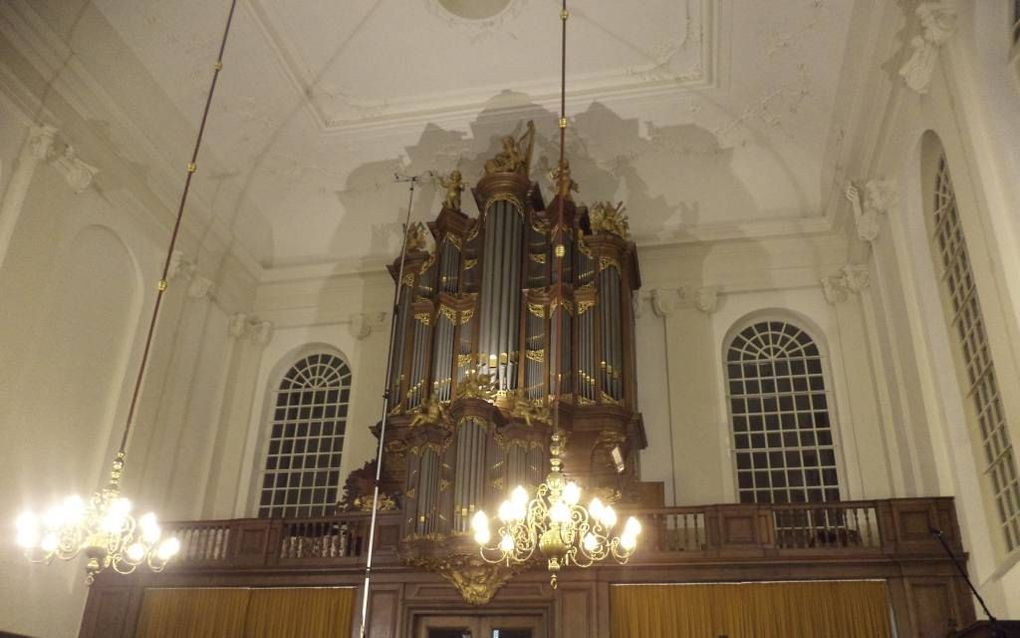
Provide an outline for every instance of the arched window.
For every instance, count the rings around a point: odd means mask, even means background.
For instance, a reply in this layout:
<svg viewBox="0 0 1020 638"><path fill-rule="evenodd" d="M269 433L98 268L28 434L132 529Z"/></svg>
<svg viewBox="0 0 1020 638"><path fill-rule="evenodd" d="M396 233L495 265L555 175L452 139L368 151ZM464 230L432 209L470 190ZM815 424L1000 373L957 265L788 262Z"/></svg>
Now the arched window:
<svg viewBox="0 0 1020 638"><path fill-rule="evenodd" d="M285 517L318 516L331 512L337 502L340 468L350 393L351 374L348 364L334 354L320 353L306 356L293 365L284 375L276 394L259 506L259 517Z"/></svg>
<svg viewBox="0 0 1020 638"><path fill-rule="evenodd" d="M943 153L938 160L934 183L932 224L936 266L941 272L947 319L955 333L961 369L957 372L973 408L970 421L984 451L984 469L1009 552L1020 545L1020 484L1013 450L1008 432L995 369L988 342L978 291L976 287L963 229L960 222L955 195L946 159Z"/></svg>
<svg viewBox="0 0 1020 638"><path fill-rule="evenodd" d="M838 479L821 355L817 346L808 334L793 324L783 321L758 321L741 330L728 346L726 371L734 440L738 493L741 502L778 503L839 501Z"/></svg>

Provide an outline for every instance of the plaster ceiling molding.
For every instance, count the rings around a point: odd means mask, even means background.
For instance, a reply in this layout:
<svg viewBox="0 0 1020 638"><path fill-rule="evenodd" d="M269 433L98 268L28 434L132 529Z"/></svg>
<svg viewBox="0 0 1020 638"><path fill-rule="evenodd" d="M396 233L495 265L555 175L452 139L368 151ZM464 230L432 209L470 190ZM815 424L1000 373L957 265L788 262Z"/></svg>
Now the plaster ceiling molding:
<svg viewBox="0 0 1020 638"><path fill-rule="evenodd" d="M343 35L319 39L313 36L322 27L311 22L311 16L323 21L323 13L263 0L251 0L252 14L286 72L303 97L321 128L328 130L351 129L405 123L418 124L478 110L493 93L506 88L532 95L551 105L556 102L558 71L542 47L522 47L518 33L542 33L548 25L547 12L535 10L530 0L422 0L420 4L404 5L398 15L378 8L343 13L343 24L356 24ZM597 14L573 9L570 18L578 22L580 40L597 45L584 47L575 57L570 82L572 97L587 95L646 95L649 91L710 85L715 51L713 12L714 0L650 0L637 11L625 4L601 5ZM514 50L515 63L497 79L491 74L494 52ZM387 38L387 51L380 56L377 49L347 43L379 41L397 27L403 35L398 39ZM429 63L421 59L420 51L429 51ZM496 42L479 42L479 33ZM649 50L646 41L659 43ZM461 33L450 36L450 26ZM365 68L378 69L366 75ZM322 42L334 43L329 50Z"/></svg>
<svg viewBox="0 0 1020 638"><path fill-rule="evenodd" d="M870 272L867 266L861 265L847 264L842 267L839 275L821 278L821 283L824 296L827 302L834 305L846 301L851 293L858 294L863 290L870 286Z"/></svg>
<svg viewBox="0 0 1020 638"><path fill-rule="evenodd" d="M899 71L906 85L915 92L922 95L927 93L938 58L940 49L956 31L957 8L955 0L941 0L936 2L922 2L914 12L919 24L920 33L911 39L910 44L912 51L910 57Z"/></svg>
<svg viewBox="0 0 1020 638"><path fill-rule="evenodd" d="M506 28L529 4L529 0L423 0L425 7L431 15L451 27L467 34L474 41L491 36L495 31Z"/></svg>
<svg viewBox="0 0 1020 638"><path fill-rule="evenodd" d="M846 195L853 208L857 235L861 241L870 242L876 242L880 231L880 217L890 212L898 207L899 197L897 184L893 180L873 179L865 182L863 186L864 192L863 201L857 188L852 182L847 186Z"/></svg>

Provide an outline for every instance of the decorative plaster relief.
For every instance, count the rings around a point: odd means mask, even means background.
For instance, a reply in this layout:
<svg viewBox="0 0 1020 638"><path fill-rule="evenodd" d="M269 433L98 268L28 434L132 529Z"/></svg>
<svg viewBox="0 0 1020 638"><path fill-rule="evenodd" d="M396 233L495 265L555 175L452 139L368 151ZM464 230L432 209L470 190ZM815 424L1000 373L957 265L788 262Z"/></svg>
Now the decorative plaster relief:
<svg viewBox="0 0 1020 638"><path fill-rule="evenodd" d="M664 318L671 316L675 311L679 298L677 289L653 289L650 296L651 306L656 316Z"/></svg>
<svg viewBox="0 0 1020 638"><path fill-rule="evenodd" d="M209 278L204 276L199 273L195 262L185 257L183 251L175 250L171 255L167 276L168 282L180 279L188 282L187 294L189 298L196 299L211 297L216 284Z"/></svg>
<svg viewBox="0 0 1020 638"><path fill-rule="evenodd" d="M270 341L272 334L272 323L268 321L261 321L255 316L244 313L238 313L230 317L228 325L228 334L232 337L239 340L246 339L250 339L253 343L264 346Z"/></svg>
<svg viewBox="0 0 1020 638"><path fill-rule="evenodd" d="M719 290L716 286L694 287L684 286L677 289L671 289L661 288L652 290L646 297L649 302L654 313L659 317L665 318L670 316L679 308L694 308L709 315L717 310Z"/></svg>
<svg viewBox="0 0 1020 638"><path fill-rule="evenodd" d="M850 293L859 293L870 285L870 273L866 266L848 264L842 267L839 275L831 277L825 277L820 280L826 301L833 305L847 300Z"/></svg>
<svg viewBox="0 0 1020 638"><path fill-rule="evenodd" d="M853 206L857 235L860 240L867 242L873 242L877 240L880 230L879 217L898 207L898 190L897 185L894 181L881 179L872 179L864 183L864 201L861 201L860 192L852 182L848 185L845 195Z"/></svg>
<svg viewBox="0 0 1020 638"><path fill-rule="evenodd" d="M61 153L53 159L52 164L63 176L65 180L75 193L80 193L87 189L91 184L95 175L99 172L99 169L85 162L79 158L74 147L68 144Z"/></svg>
<svg viewBox="0 0 1020 638"><path fill-rule="evenodd" d="M350 315L349 320L349 329L352 336L359 341L368 337L374 329L382 328L389 313L383 312L377 313L358 313Z"/></svg>
<svg viewBox="0 0 1020 638"><path fill-rule="evenodd" d="M717 310L718 302L718 289L715 287L700 287L694 294L694 304L697 309L706 314L712 314Z"/></svg>
<svg viewBox="0 0 1020 638"><path fill-rule="evenodd" d="M46 161L50 159L53 151L57 129L49 125L29 126L29 134L28 143L31 149L32 155L37 161Z"/></svg>
<svg viewBox="0 0 1020 638"><path fill-rule="evenodd" d="M907 86L919 94L927 94L933 72L938 60L939 50L955 31L957 12L955 0L942 0L935 2L923 2L914 10L920 24L920 34L913 37L910 43L913 50L911 56L899 71Z"/></svg>
<svg viewBox="0 0 1020 638"><path fill-rule="evenodd" d="M32 158L38 162L49 162L61 173L65 180L75 193L81 193L90 186L99 169L81 160L72 144L65 143L63 150L57 154L55 149L58 131L55 127L44 124L29 126L28 143Z"/></svg>

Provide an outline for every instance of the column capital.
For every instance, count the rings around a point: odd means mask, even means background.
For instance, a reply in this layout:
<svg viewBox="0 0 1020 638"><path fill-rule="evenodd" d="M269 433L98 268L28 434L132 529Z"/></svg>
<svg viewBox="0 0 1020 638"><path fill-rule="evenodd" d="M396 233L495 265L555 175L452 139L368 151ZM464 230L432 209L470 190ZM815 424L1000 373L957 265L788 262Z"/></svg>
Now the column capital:
<svg viewBox="0 0 1020 638"><path fill-rule="evenodd" d="M851 264L847 264L842 267L838 275L820 279L824 296L827 302L834 305L847 300L850 293L859 293L870 285L870 272L866 266Z"/></svg>
<svg viewBox="0 0 1020 638"><path fill-rule="evenodd" d="M272 338L273 324L268 321L263 321L253 315L242 313L236 313L230 317L228 324L228 334L232 337L238 340L247 339L256 344L263 346L267 345Z"/></svg>
<svg viewBox="0 0 1020 638"><path fill-rule="evenodd" d="M373 330L380 328L385 324L385 321L388 316L388 312L378 312L374 313L355 313L350 315L348 321L348 327L351 334L356 340L362 340L366 338L371 334Z"/></svg>

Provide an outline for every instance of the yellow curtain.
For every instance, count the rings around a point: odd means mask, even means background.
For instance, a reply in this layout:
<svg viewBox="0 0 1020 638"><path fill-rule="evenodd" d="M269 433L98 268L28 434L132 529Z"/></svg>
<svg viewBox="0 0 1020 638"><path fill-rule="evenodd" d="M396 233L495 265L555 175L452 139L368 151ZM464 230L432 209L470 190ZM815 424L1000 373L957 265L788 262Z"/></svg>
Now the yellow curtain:
<svg viewBox="0 0 1020 638"><path fill-rule="evenodd" d="M180 589L148 589L145 593L136 632L136 638L218 638L222 637L265 638L317 638L350 637L355 594L354 588L300 588L278 589L218 588L184 588Z"/></svg>
<svg viewBox="0 0 1020 638"><path fill-rule="evenodd" d="M615 586L611 588L611 622L613 638L715 638L719 636L730 638L786 638L796 636L825 636L829 638L890 638L892 634L886 588L883 582L866 581L682 585L651 585Z"/></svg>
<svg viewBox="0 0 1020 638"><path fill-rule="evenodd" d="M244 628L250 595L249 589L146 589L135 636L147 638L219 638L225 636L241 636Z"/></svg>
<svg viewBox="0 0 1020 638"><path fill-rule="evenodd" d="M341 637L346 638L350 636L354 601L354 589L348 588L306 589L253 589L248 615L245 634L246 638L324 638Z"/></svg>

